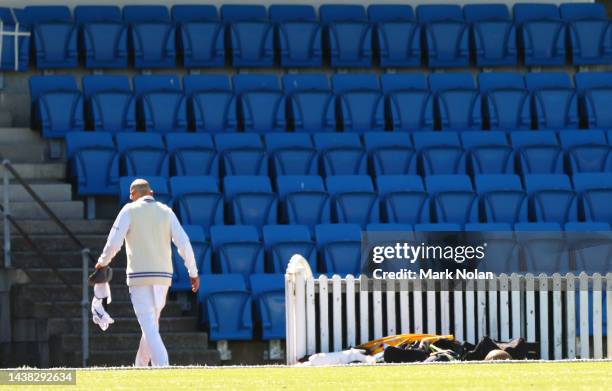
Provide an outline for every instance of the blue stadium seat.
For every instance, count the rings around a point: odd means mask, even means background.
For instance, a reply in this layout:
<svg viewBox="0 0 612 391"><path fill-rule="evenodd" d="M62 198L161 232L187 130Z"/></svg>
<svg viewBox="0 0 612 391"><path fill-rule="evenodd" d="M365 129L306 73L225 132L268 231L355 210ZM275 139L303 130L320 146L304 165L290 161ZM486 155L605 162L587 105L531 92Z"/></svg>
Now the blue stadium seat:
<svg viewBox="0 0 612 391"><path fill-rule="evenodd" d="M170 178L170 187L173 200L173 206L179 218L183 224L197 225L202 227L207 239L210 227L214 225L222 225L224 222L224 201L223 196L219 191L218 179L214 177L202 177L182 176Z"/></svg>
<svg viewBox="0 0 612 391"><path fill-rule="evenodd" d="M161 135L150 133L141 133L132 132L128 133L117 133L116 136L117 149L121 156L121 171L124 175L131 176L158 176L169 177L169 158Z"/></svg>
<svg viewBox="0 0 612 391"><path fill-rule="evenodd" d="M416 9L417 19L423 27L424 43L426 43L427 53L427 63L429 67L469 67L469 27L463 17L460 5L445 5L433 4L431 5L419 5Z"/></svg>
<svg viewBox="0 0 612 391"><path fill-rule="evenodd" d="M271 271L275 273L285 273L289 261L293 255L298 254L302 255L308 262L313 272L317 272L317 251L308 227L303 225L292 224L288 225L268 225L263 227L263 240L270 264Z"/></svg>
<svg viewBox="0 0 612 391"><path fill-rule="evenodd" d="M572 65L610 64L612 61L612 31L610 27L610 23L603 4L568 4L561 4L559 8L561 18L566 22L571 45Z"/></svg>
<svg viewBox="0 0 612 391"><path fill-rule="evenodd" d="M550 222L563 225L568 222L578 221L578 198L571 185L568 177L564 175L544 174L524 175L525 188L530 198L533 214L533 221L542 222Z"/></svg>
<svg viewBox="0 0 612 391"><path fill-rule="evenodd" d="M563 235L560 225L556 223L520 223L515 225L516 237L521 248L525 265L525 271L534 274L545 273L549 274L558 273L564 274L568 272L570 268L569 263L569 246Z"/></svg>
<svg viewBox="0 0 612 391"><path fill-rule="evenodd" d="M588 128L608 129L612 128L612 117L608 108L608 103L612 97L612 73L608 72L580 72L575 74L575 80L576 86L580 99L580 110Z"/></svg>
<svg viewBox="0 0 612 391"><path fill-rule="evenodd" d="M69 68L75 68L78 64L77 39L77 29L72 18L70 10L67 6L26 6L24 9L25 24L32 28L33 40L33 46L37 68L42 69Z"/></svg>
<svg viewBox="0 0 612 391"><path fill-rule="evenodd" d="M321 224L316 226L315 231L316 242L322 261L325 266L326 273L331 274L338 274L342 276L349 274L356 276L360 275L362 270L361 257L361 243L360 226L353 224Z"/></svg>
<svg viewBox="0 0 612 391"><path fill-rule="evenodd" d="M448 223L425 223L421 224L416 224L414 227L415 232L457 232L462 230L460 224Z"/></svg>
<svg viewBox="0 0 612 391"><path fill-rule="evenodd" d="M582 94L586 91L594 89L607 89L612 88L612 72L590 72L576 72L574 75L575 85L578 92Z"/></svg>
<svg viewBox="0 0 612 391"><path fill-rule="evenodd" d="M238 107L238 113L243 129L247 132L257 132L261 133L270 132L284 132L287 126L285 108L285 98L280 88L279 79L274 75L270 74L266 75L240 74L233 77L234 91L239 98Z"/></svg>
<svg viewBox="0 0 612 391"><path fill-rule="evenodd" d="M509 146L505 134L501 132L492 132L470 131L461 133L462 144L467 154L468 170L472 175L489 174L509 174L514 173L515 154L513 148Z"/></svg>
<svg viewBox="0 0 612 391"><path fill-rule="evenodd" d="M518 131L510 134L512 146L514 147L519 160L520 170L523 175L528 174L542 174L563 173L563 152L558 144L554 132L546 131L530 132L532 131Z"/></svg>
<svg viewBox="0 0 612 391"><path fill-rule="evenodd" d="M215 145L220 158L222 159L222 171L223 175L268 175L268 157L258 134L219 134L215 136Z"/></svg>
<svg viewBox="0 0 612 391"><path fill-rule="evenodd" d="M176 76L170 75L149 75L147 76L136 76L133 78L135 95L138 101L144 129L150 131L163 133L172 132L183 132L187 131L187 109L186 100L181 89L179 80Z"/></svg>
<svg viewBox="0 0 612 391"><path fill-rule="evenodd" d="M84 5L75 7L74 12L75 21L79 30L79 42L81 54L84 58L85 67L89 69L114 68L128 68L128 53L127 44L128 30L122 19L121 12L118 6L88 6Z"/></svg>
<svg viewBox="0 0 612 391"><path fill-rule="evenodd" d="M138 69L157 68L172 68L176 67L175 26L170 17L168 9L165 5L156 6L152 5L127 5L123 7L123 17L130 29L130 38L128 42L134 67Z"/></svg>
<svg viewBox="0 0 612 391"><path fill-rule="evenodd" d="M466 155L462 147L457 133L449 132L419 132L413 134L413 139L415 147L419 155L419 163L421 167L420 171L425 175L456 174L466 174Z"/></svg>
<svg viewBox="0 0 612 391"><path fill-rule="evenodd" d="M110 133L102 132L90 133L92 132L71 132L66 134L66 156L70 164L70 170L71 176L75 178L76 182L77 194L82 196L95 195L116 195L118 191L119 169L119 158Z"/></svg>
<svg viewBox="0 0 612 391"><path fill-rule="evenodd" d="M188 99L190 116L194 127L197 132L217 133L220 132L237 132L238 126L236 100L231 87L229 78L225 75L190 75L184 77L184 91Z"/></svg>
<svg viewBox="0 0 612 391"><path fill-rule="evenodd" d="M129 79L125 76L95 75L97 76L83 76L82 81L83 93L85 100L85 106L91 128L112 133L132 131L136 131L136 106L131 89Z"/></svg>
<svg viewBox="0 0 612 391"><path fill-rule="evenodd" d="M319 170L318 159L318 154L309 135L298 133L280 133L276 134L268 134L264 136L266 146L266 150L270 157L274 176L287 175L318 175Z"/></svg>
<svg viewBox="0 0 612 391"><path fill-rule="evenodd" d="M561 146L565 149L572 174L583 172L612 172L612 148L607 142L606 137L603 131L593 130L583 131L578 130L562 132L559 135Z"/></svg>
<svg viewBox="0 0 612 391"><path fill-rule="evenodd" d="M271 5L269 8L269 14L271 22L275 24L275 45L279 53L280 65L285 68L290 67L322 67L322 42L321 29L317 19L316 12L313 6L309 5Z"/></svg>
<svg viewBox="0 0 612 391"><path fill-rule="evenodd" d="M284 274L255 274L250 276L250 283L252 294L252 298L255 305L256 313L258 318L261 323L262 335L262 340L285 339L286 334L285 319L285 285Z"/></svg>
<svg viewBox="0 0 612 391"><path fill-rule="evenodd" d="M329 223L331 220L330 197L326 191L321 177L315 176L281 176L277 178L277 186L278 194L283 206L283 219L289 224L297 224L306 225L312 230L316 224Z"/></svg>
<svg viewBox="0 0 612 391"><path fill-rule="evenodd" d="M524 64L527 66L563 66L565 62L566 51L565 46L565 41L566 27L565 22L561 20L557 6L553 4L547 4L537 3L533 4L525 3L518 3L513 5L513 13L514 19L518 32L518 41L520 49L524 58Z"/></svg>
<svg viewBox="0 0 612 391"><path fill-rule="evenodd" d="M214 251L218 269L223 274L241 274L248 283L249 274L260 273L264 273L264 249L262 244L259 239L259 233L255 227L247 225L229 225L225 226L214 226L210 228L211 242Z"/></svg>
<svg viewBox="0 0 612 391"><path fill-rule="evenodd" d="M435 94L435 106L437 110L439 123L442 130L454 130L458 131L469 130L479 130L482 126L481 103L480 93L476 88L472 75L469 73L435 73L429 75L429 81L432 92Z"/></svg>
<svg viewBox="0 0 612 391"><path fill-rule="evenodd" d="M370 23L372 24L374 36L373 41L374 54L378 61L379 66L383 68L392 67L419 67L421 63L420 27L416 22L413 10L410 5L380 5L374 4L369 6L367 10Z"/></svg>
<svg viewBox="0 0 612 391"><path fill-rule="evenodd" d="M277 224L277 212L278 204L276 195L272 191L272 187L268 177L258 176L228 176L224 178L223 185L225 198L230 209L230 214L234 224L252 225L260 228L266 224Z"/></svg>
<svg viewBox="0 0 612 391"><path fill-rule="evenodd" d="M214 67L223 67L225 63L224 28L220 20L215 5L173 5L171 12L173 21L177 24L178 34L178 49L185 68Z"/></svg>
<svg viewBox="0 0 612 391"><path fill-rule="evenodd" d="M424 74L420 73L405 73L401 74L383 74L380 78L382 89L386 99L386 111L393 130L410 131L433 130L434 126L434 104L432 95L429 89L428 82Z"/></svg>
<svg viewBox="0 0 612 391"><path fill-rule="evenodd" d="M365 147L370 159L370 170L375 176L384 175L415 175L417 166L417 156L408 134L399 132L367 132L363 136Z"/></svg>
<svg viewBox="0 0 612 391"><path fill-rule="evenodd" d="M484 259L478 261L477 267L479 271L492 272L498 274L504 273L508 275L512 273L516 273L520 272L520 248L517 243L510 224L498 223L471 223L465 225L465 231L469 232L470 238L477 237L481 240L477 245L487 243Z"/></svg>
<svg viewBox="0 0 612 391"><path fill-rule="evenodd" d="M425 191L421 177L414 175L383 175L376 178L376 181L382 207L383 220L389 223L404 224L417 224L430 222L430 203L429 196Z"/></svg>
<svg viewBox="0 0 612 391"><path fill-rule="evenodd" d="M475 54L476 65L480 67L501 66L516 66L518 60L516 42L516 30L507 7L505 4L468 4L463 7L463 14L467 23L471 26L471 37L470 41L472 50Z"/></svg>
<svg viewBox="0 0 612 391"><path fill-rule="evenodd" d="M488 223L501 223L514 224L520 222L528 222L528 198L526 192L523 190L520 177L515 175L494 175L479 175L475 176L475 182L476 190L480 197L482 211L484 220Z"/></svg>
<svg viewBox="0 0 612 391"><path fill-rule="evenodd" d="M575 259L575 265L574 269L576 274L584 271L588 274L599 273L604 275L610 271L612 266L612 237L610 231L610 226L608 223L594 222L580 222L576 223L567 223L564 227L569 244L574 253Z"/></svg>
<svg viewBox="0 0 612 391"><path fill-rule="evenodd" d="M333 201L332 215L335 223L347 223L360 225L363 229L368 223L377 223L380 221L379 212L379 203L378 196L374 189L371 178L363 175L346 175L344 176L329 176L326 180L326 187Z"/></svg>
<svg viewBox="0 0 612 391"><path fill-rule="evenodd" d="M218 158L211 135L205 134L178 133L176 134L166 135L165 139L167 148L171 161L171 169L174 175L181 176L219 176L219 169Z"/></svg>
<svg viewBox="0 0 612 391"><path fill-rule="evenodd" d="M152 190L153 190L155 199L160 202L170 206L172 204L171 199L170 190L168 184L168 179L164 177L152 176L141 176L137 177L133 176L123 176L119 178L119 204L122 206L130 201L130 184L136 179L140 178L148 181Z"/></svg>
<svg viewBox="0 0 612 391"><path fill-rule="evenodd" d="M578 106L578 99L568 74L561 72L550 72L548 73L529 73L525 75L526 86L532 92L534 112L538 129L562 130L567 129L575 129L579 127Z"/></svg>
<svg viewBox="0 0 612 391"><path fill-rule="evenodd" d="M387 223L376 223L372 224L368 224L366 227L366 230L368 233L373 232L396 232L407 233L410 235L411 231L413 231L413 228L411 224Z"/></svg>
<svg viewBox="0 0 612 391"><path fill-rule="evenodd" d="M333 90L337 97L337 101L338 115L341 119L341 126L345 132L355 132L362 133L368 131L385 131L384 108L384 100L379 87L377 75L371 73L363 74L354 74L337 74L332 77L332 84Z"/></svg>
<svg viewBox="0 0 612 391"><path fill-rule="evenodd" d="M327 76L320 74L292 74L283 76L283 88L289 102L288 114L292 124L292 128L297 132L322 132L327 131L334 132L336 129L335 106L335 98L330 88Z"/></svg>
<svg viewBox="0 0 612 391"><path fill-rule="evenodd" d="M221 275L201 275L201 287L198 292L198 301L200 306L201 322L209 326L209 339L213 341L226 340L252 340L253 336L252 311L252 300L243 277L238 274L225 274ZM233 311L227 311L229 307Z"/></svg>
<svg viewBox="0 0 612 391"><path fill-rule="evenodd" d="M33 117L33 125L41 130L43 138L63 138L67 132L84 130L83 111L83 99L73 76L65 75L59 75L57 76L31 76L29 80L29 85Z"/></svg>
<svg viewBox="0 0 612 391"><path fill-rule="evenodd" d="M0 22L2 22L4 31L10 33L21 33L16 37L11 35L11 39L4 39L0 45L0 71L25 71L28 69L30 46L30 29L25 18L22 11L21 19L18 12L8 7L0 7ZM14 46L17 42L17 48ZM26 25L22 24L26 21Z"/></svg>
<svg viewBox="0 0 612 391"><path fill-rule="evenodd" d="M479 222L479 217L478 196L474 191L469 177L465 175L433 175L425 178L425 182L426 188L431 197L435 212L435 219L437 223L451 223L458 224L462 226L468 223L474 223Z"/></svg>
<svg viewBox="0 0 612 391"><path fill-rule="evenodd" d="M221 6L221 16L223 21L226 26L226 47L231 50L231 59L233 67L272 67L274 62L273 37L274 33L272 24L269 22L267 12L265 6L261 5L249 5L225 4Z"/></svg>
<svg viewBox="0 0 612 391"><path fill-rule="evenodd" d="M372 66L372 48L371 27L366 14L364 7L360 5L350 5L324 4L319 7L319 16L321 24L323 28L323 39L324 49L332 67L364 67L368 68Z"/></svg>
<svg viewBox="0 0 612 391"><path fill-rule="evenodd" d="M489 128L493 130L501 130L507 132L517 130L526 130L531 129L530 94L526 87L522 74L513 72L492 72L488 73L480 73L478 79L480 90L482 97L485 101L483 107L485 116L487 120Z"/></svg>
<svg viewBox="0 0 612 391"><path fill-rule="evenodd" d="M361 145L358 134L342 133L318 133L313 136L314 143L316 148L320 154L322 171L325 176L332 175L365 175L367 170L367 154Z"/></svg>
<svg viewBox="0 0 612 391"><path fill-rule="evenodd" d="M582 212L584 216L584 220L588 222L603 222L612 224L612 207L610 207L610 198L612 195L612 174L608 173L580 173L573 176L573 182L575 191L580 195L581 205Z"/></svg>
<svg viewBox="0 0 612 391"><path fill-rule="evenodd" d="M211 274L211 252L210 245L207 241L204 231L201 226L184 225L183 227L188 237L193 249L199 274ZM173 270L172 284L170 290L174 292L191 292L191 281L183 260L178 253L175 246L173 246L172 256Z"/></svg>

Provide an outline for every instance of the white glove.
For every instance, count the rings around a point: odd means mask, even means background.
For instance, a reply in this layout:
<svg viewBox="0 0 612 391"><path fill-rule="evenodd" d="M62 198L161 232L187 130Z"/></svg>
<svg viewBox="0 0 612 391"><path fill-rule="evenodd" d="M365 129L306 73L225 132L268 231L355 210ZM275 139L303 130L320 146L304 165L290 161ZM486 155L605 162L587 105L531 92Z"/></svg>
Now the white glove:
<svg viewBox="0 0 612 391"><path fill-rule="evenodd" d="M106 311L103 305L103 300L106 299L109 304L112 300L110 293L110 287L108 283L104 283L102 284L94 284L94 297L92 301L91 309L92 313L92 319L94 323L98 325L104 331L106 331L110 325L114 323L114 321Z"/></svg>

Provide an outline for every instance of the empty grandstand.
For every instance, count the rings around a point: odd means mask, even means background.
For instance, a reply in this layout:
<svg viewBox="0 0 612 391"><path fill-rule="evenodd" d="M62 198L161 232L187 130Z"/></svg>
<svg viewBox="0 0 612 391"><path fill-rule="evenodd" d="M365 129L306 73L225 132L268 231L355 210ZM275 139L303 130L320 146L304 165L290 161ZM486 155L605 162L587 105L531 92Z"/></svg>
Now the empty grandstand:
<svg viewBox="0 0 612 391"><path fill-rule="evenodd" d="M317 6L247 2L243 4L97 5L76 1L67 5L31 5L0 8L0 99L0 152L4 160L4 268L0 268L0 366L131 365L140 335L125 285L125 260L114 262L113 303L108 309L117 322L105 333L81 322L90 313L85 274L93 266L117 211L129 201L129 185L138 177L150 182L157 200L173 208L191 240L201 279L201 291L192 296L190 279L176 251L170 298L160 325L173 364L265 363L285 361L285 271L293 254L303 255L315 276L362 275L362 232L408 232L415 240L429 232L477 232L498 245L479 270L496 273L612 273L612 241L595 249L564 238L564 234L612 231L612 116L608 112L612 96L612 25L603 5L594 3L425 4L324 4ZM533 232L550 235L534 241ZM554 257L538 258L548 250Z"/></svg>

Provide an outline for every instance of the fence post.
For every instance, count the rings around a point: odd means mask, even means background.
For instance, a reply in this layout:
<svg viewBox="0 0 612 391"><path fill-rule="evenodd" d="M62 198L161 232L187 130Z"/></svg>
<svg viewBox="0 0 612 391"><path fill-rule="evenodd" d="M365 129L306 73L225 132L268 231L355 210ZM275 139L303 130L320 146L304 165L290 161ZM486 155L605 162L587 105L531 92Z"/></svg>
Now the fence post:
<svg viewBox="0 0 612 391"><path fill-rule="evenodd" d="M285 276L285 295L286 317L286 348L287 364L290 365L296 364L298 359L306 354L306 340L307 336L306 327L306 278L313 276L307 261L301 255L297 254L290 259Z"/></svg>
<svg viewBox="0 0 612 391"><path fill-rule="evenodd" d="M11 214L10 201L10 184L9 177L10 173L6 167L6 163L8 163L8 160L4 160L3 163L4 168L3 173L3 205L4 209L3 218L3 230L4 258L4 267L7 268L11 267L11 227L9 219Z"/></svg>
<svg viewBox="0 0 612 391"><path fill-rule="evenodd" d="M86 248L81 251L82 259L82 299L81 303L82 327L81 333L82 345L82 366L87 368L89 360L89 293L88 280L89 268L90 250Z"/></svg>

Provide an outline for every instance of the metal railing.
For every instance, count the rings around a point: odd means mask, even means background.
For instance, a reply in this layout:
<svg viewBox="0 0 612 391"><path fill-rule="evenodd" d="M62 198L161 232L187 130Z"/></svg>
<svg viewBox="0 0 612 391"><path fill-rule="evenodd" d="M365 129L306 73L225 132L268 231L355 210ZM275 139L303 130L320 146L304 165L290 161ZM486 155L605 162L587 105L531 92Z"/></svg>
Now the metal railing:
<svg viewBox="0 0 612 391"><path fill-rule="evenodd" d="M76 236L57 216L15 169L9 160L5 159L1 162L4 168L3 181L3 205L0 205L0 210L3 214L4 234L4 253L5 267L11 267L11 226L15 227L17 231L57 278L65 285L68 290L76 299L80 300L81 312L82 367L86 367L89 360L89 299L88 278L90 261L93 261L90 250ZM12 216L10 206L10 179L11 175L26 191L36 203L45 213L71 240L80 250L82 262L82 288L80 292L75 286L71 284L55 266L53 261L32 239ZM48 294L52 307L61 313L63 313L52 296ZM31 275L26 268L25 272L30 278ZM69 322L68 315L64 314L65 318Z"/></svg>

